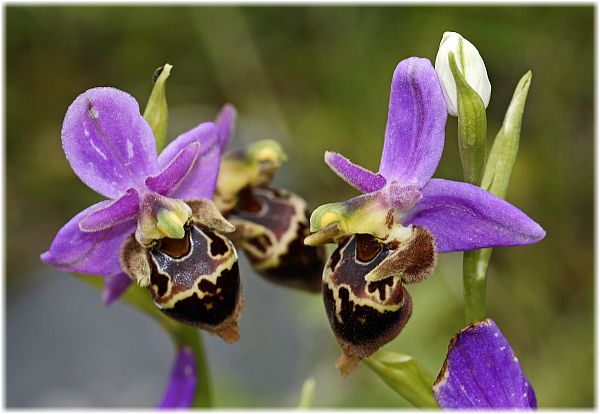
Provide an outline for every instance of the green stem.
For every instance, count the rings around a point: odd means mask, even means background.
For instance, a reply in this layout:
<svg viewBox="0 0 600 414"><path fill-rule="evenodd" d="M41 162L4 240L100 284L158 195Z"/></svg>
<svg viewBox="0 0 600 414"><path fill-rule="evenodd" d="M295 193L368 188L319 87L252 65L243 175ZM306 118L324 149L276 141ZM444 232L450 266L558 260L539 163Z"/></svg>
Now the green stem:
<svg viewBox="0 0 600 414"><path fill-rule="evenodd" d="M506 113L502 126L495 139L484 170L480 186L491 193L503 199L505 198L513 167L517 156L524 108L532 77L530 70L520 79ZM483 249L481 250L465 252L463 258L463 274L466 320L468 324L483 320L486 316L485 308L486 276L489 261L492 253L492 249ZM479 185L476 181L471 183Z"/></svg>
<svg viewBox="0 0 600 414"><path fill-rule="evenodd" d="M469 251L464 252L463 259L463 280L465 303L465 313L466 323L469 324L483 320L486 316L485 304L486 288L486 277L488 265L491 256L492 248Z"/></svg>
<svg viewBox="0 0 600 414"><path fill-rule="evenodd" d="M307 409L313 406L314 397L314 393L316 385L316 381L313 377L309 377L311 378L306 379L302 387L300 400L297 408L302 409Z"/></svg>

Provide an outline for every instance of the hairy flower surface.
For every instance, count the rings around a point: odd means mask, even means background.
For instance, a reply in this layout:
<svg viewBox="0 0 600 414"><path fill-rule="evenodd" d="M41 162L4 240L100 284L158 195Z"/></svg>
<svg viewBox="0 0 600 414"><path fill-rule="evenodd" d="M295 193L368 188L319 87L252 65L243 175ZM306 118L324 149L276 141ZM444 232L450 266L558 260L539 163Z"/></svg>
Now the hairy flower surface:
<svg viewBox="0 0 600 414"><path fill-rule="evenodd" d="M325 267L323 292L330 322L344 351L338 364L345 373L359 360L366 357L398 334L410 316L412 301L402 282L413 283L425 279L433 270L436 252L449 252L500 246L527 245L538 241L546 235L542 228L516 207L478 187L467 183L431 178L440 160L444 144L447 109L438 77L429 60L413 57L400 62L393 75L384 145L378 174L350 162L340 154L327 152L324 160L337 174L365 194L343 202L323 205L315 210L310 220L312 234L304 240L306 244L340 243Z"/></svg>
<svg viewBox="0 0 600 414"><path fill-rule="evenodd" d="M141 115L138 104L132 96L118 89L102 87L88 90L76 98L67 111L62 128L62 143L65 154L76 175L93 190L110 199L91 206L76 215L58 232L49 250L41 255L43 261L65 271L106 276L104 301L109 304L123 293L131 281L120 264L120 250L127 237L135 233L137 242L143 245L160 238L182 239L184 232L184 226L192 211L182 200L212 198L219 169L219 145L216 125L212 122L202 123L179 136L165 148L158 157L151 128Z"/></svg>
<svg viewBox="0 0 600 414"><path fill-rule="evenodd" d="M489 318L483 321L468 326L450 340L447 357L433 387L434 397L442 409L536 409L537 405L535 393L523 371L509 343L493 320Z"/></svg>

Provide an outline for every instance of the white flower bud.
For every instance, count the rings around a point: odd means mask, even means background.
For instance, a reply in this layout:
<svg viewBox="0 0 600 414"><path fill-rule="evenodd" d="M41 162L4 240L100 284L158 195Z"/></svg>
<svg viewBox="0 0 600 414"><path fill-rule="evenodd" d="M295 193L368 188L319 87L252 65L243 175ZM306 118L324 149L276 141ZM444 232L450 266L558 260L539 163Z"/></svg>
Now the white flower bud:
<svg viewBox="0 0 600 414"><path fill-rule="evenodd" d="M435 69L440 80L447 105L449 114L453 116L457 116L457 95L456 84L449 63L448 56L451 51L454 54L457 65L470 87L474 89L482 99L486 108L489 103L491 92L491 85L489 80L484 62L475 46L459 34L454 32L445 32L441 41L435 62Z"/></svg>

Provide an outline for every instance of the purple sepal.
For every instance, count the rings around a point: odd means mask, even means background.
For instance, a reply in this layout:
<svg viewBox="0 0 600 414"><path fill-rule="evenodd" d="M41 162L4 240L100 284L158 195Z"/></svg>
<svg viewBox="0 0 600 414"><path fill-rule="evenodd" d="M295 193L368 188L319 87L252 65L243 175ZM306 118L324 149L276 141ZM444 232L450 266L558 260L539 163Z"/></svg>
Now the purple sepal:
<svg viewBox="0 0 600 414"><path fill-rule="evenodd" d="M237 116L237 112L234 106L230 104L225 104L217 116L215 123L216 123L219 138L220 148L221 154L225 151L234 132L235 128L235 124Z"/></svg>
<svg viewBox="0 0 600 414"><path fill-rule="evenodd" d="M67 110L62 127L62 143L65 154L73 170L84 183L97 192L109 198L117 198L129 188L142 189L144 177L158 172L156 146L151 128L141 115L138 104L134 98L125 92L112 88L103 87L90 89L77 97Z"/></svg>
<svg viewBox="0 0 600 414"><path fill-rule="evenodd" d="M162 399L157 408L187 408L191 407L194 399L197 382L196 363L195 357L191 348L185 346L180 349L178 353L170 375L170 379Z"/></svg>
<svg viewBox="0 0 600 414"><path fill-rule="evenodd" d="M432 177L440 160L444 144L447 111L443 93L435 70L428 59L413 57L400 61L393 75L384 145L379 171L389 182L395 180L402 184L412 184L420 188Z"/></svg>
<svg viewBox="0 0 600 414"><path fill-rule="evenodd" d="M119 223L128 221L134 219L139 209L139 196L136 190L132 189L128 189L124 195L108 204L106 207L102 207L95 210L82 219L79 225L81 230L85 232L95 232L107 229Z"/></svg>
<svg viewBox="0 0 600 414"><path fill-rule="evenodd" d="M202 199L200 198L212 199L218 175L220 163L220 150L219 141L216 124L212 122L206 122L180 135L163 150L159 157L159 164L161 168L167 166L177 155L180 151L193 142L200 142L200 152L197 159L192 168L175 190L169 193L170 197L186 200L191 199Z"/></svg>
<svg viewBox="0 0 600 414"><path fill-rule="evenodd" d="M130 285L131 285L132 281L125 273L120 273L116 274L105 276L102 298L104 305L109 306L116 300L122 296Z"/></svg>
<svg viewBox="0 0 600 414"><path fill-rule="evenodd" d="M200 152L201 146L199 142L192 142L179 151L179 153L172 159L170 163L165 166L160 173L155 176L147 177L145 181L147 187L158 194L167 195L174 192L185 179L195 166Z"/></svg>
<svg viewBox="0 0 600 414"><path fill-rule="evenodd" d="M340 154L329 151L328 150L325 154L325 161L330 168L339 176L347 182L364 193L367 193L380 190L386 183L386 179L380 174L376 174L366 169L355 164Z"/></svg>
<svg viewBox="0 0 600 414"><path fill-rule="evenodd" d="M135 231L136 220L131 220L117 224L108 229L95 232L83 232L80 228L80 221L92 212L108 206L113 200L107 200L91 206L79 213L60 229L52 243L49 250L41 255L41 259L46 263L54 266L64 271L88 274L95 274L108 275L122 272L119 261L120 249L125 239Z"/></svg>
<svg viewBox="0 0 600 414"><path fill-rule="evenodd" d="M470 325L451 339L446 360L433 388L434 396L441 409L536 409L537 405L534 391L524 373L510 345L491 318L484 321Z"/></svg>
<svg viewBox="0 0 600 414"><path fill-rule="evenodd" d="M435 236L437 249L439 253L503 246L529 245L543 239L546 233L541 227L524 213L509 203L476 186L470 184L440 179L431 179L421 191L423 198L418 202L413 214L403 224L412 224L425 227Z"/></svg>

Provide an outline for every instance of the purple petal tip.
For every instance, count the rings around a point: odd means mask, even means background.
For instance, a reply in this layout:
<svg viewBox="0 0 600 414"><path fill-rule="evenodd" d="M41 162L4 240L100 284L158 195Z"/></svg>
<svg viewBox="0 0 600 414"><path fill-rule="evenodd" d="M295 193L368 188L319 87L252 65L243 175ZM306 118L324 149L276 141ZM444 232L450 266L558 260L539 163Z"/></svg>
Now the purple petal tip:
<svg viewBox="0 0 600 414"><path fill-rule="evenodd" d="M156 408L187 408L191 407L194 399L197 382L196 363L194 353L190 347L184 346L179 350L171 372L169 381L162 400Z"/></svg>
<svg viewBox="0 0 600 414"><path fill-rule="evenodd" d="M406 223L425 227L433 233L436 238L436 249L441 253L494 247L531 245L544 238L545 232L541 226L516 207L504 200L476 186L466 183L440 179L431 179L422 190L423 197L419 202L413 216L408 218Z"/></svg>
<svg viewBox="0 0 600 414"><path fill-rule="evenodd" d="M228 103L224 105L217 116L215 122L217 126L219 139L219 143L221 152L225 151L234 132L236 119L237 119L237 111L233 105Z"/></svg>
<svg viewBox="0 0 600 414"><path fill-rule="evenodd" d="M137 101L130 94L114 88L101 87L87 90L76 98L66 112L61 133L64 152L73 170L84 183L97 192L109 198L116 198L128 188L137 186L146 175L155 173L158 169L157 163L156 146L151 128L141 115Z"/></svg>
<svg viewBox="0 0 600 414"><path fill-rule="evenodd" d="M537 404L534 391L524 373L510 345L492 319L488 319L468 326L451 339L447 357L433 387L434 396L440 407L444 409L479 409L483 408L520 409L529 409L536 408Z"/></svg>
<svg viewBox="0 0 600 414"><path fill-rule="evenodd" d="M131 279L127 275L123 273L117 273L119 274L110 275L105 277L105 282L102 297L103 304L106 306L109 306L123 295L132 283Z"/></svg>

